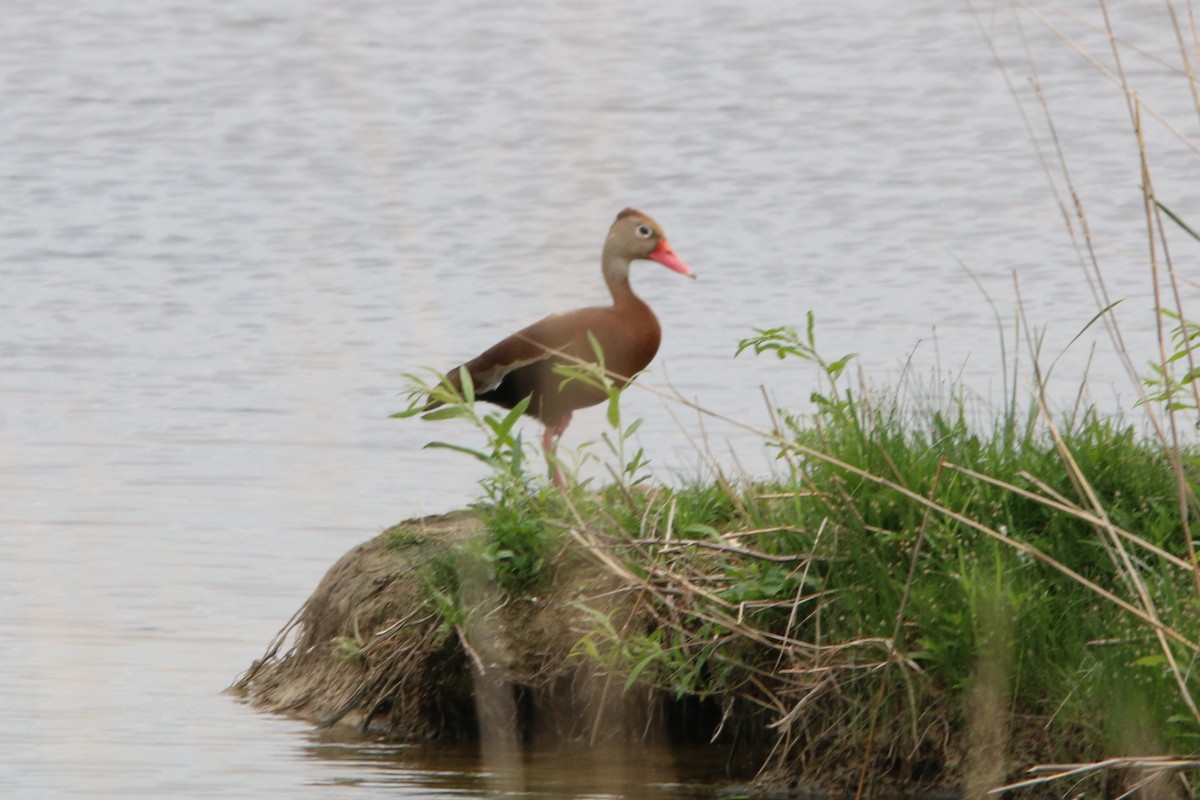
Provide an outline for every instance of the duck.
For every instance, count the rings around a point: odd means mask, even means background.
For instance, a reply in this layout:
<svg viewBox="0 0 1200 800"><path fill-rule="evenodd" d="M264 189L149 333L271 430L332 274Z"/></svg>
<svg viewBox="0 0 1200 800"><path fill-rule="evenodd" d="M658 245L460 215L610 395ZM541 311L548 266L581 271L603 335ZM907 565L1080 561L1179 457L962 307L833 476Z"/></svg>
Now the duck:
<svg viewBox="0 0 1200 800"><path fill-rule="evenodd" d="M632 207L619 211L606 236L601 255L601 270L612 299L611 305L587 307L549 315L503 339L445 374L445 383L461 393L460 370L465 370L472 382L475 398L510 410L529 397L525 413L543 424L542 444L556 487L565 488L567 483L555 454L557 446L575 411L605 402L609 396L605 389L583 380L567 380L555 370L566 364L598 364L597 346L610 380L621 390L651 363L659 349L662 334L660 323L650 307L634 293L630 281L631 264L643 260L654 261L677 273L695 279L694 271L675 253L660 225L652 217ZM427 410L440 404L431 398Z"/></svg>

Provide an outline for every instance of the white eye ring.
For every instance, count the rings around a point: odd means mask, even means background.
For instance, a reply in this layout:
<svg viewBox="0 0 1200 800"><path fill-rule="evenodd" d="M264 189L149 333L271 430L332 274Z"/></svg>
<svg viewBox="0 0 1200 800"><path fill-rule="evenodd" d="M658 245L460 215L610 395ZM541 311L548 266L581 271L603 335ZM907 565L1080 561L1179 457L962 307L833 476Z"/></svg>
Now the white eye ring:
<svg viewBox="0 0 1200 800"><path fill-rule="evenodd" d="M652 229L648 226L644 224L637 226L636 233L640 238L650 238L653 233Z"/></svg>

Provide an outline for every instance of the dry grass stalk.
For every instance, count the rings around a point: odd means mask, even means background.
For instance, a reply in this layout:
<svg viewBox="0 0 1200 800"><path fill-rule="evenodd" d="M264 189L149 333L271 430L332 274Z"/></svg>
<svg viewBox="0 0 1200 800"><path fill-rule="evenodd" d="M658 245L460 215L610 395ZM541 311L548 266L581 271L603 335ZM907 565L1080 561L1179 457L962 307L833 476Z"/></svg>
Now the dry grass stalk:
<svg viewBox="0 0 1200 800"><path fill-rule="evenodd" d="M1142 772L1149 776L1179 773L1192 770L1200 770L1200 761L1169 756L1141 756L1131 757L1111 758L1089 763L1055 764L1042 764L1028 768L1026 772L1039 777L992 788L987 793L991 795L999 795L1009 792L1031 788L1071 778L1076 779L1100 772L1109 770Z"/></svg>

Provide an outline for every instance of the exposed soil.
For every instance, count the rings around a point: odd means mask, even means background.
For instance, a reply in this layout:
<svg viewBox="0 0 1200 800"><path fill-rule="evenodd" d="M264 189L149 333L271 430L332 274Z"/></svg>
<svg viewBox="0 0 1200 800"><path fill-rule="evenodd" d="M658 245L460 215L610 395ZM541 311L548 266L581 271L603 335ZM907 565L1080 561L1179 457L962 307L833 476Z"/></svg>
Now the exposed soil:
<svg viewBox="0 0 1200 800"><path fill-rule="evenodd" d="M549 567L551 591L505 600L465 551L482 533L482 522L468 511L404 522L346 553L332 568L264 655L235 684L256 706L308 719L321 726L348 725L391 738L458 739L503 729L516 731L523 740L598 742L607 738L669 738L704 742L721 719L716 703L669 702L649 690L625 687L625 675L609 672L573 648L594 627L596 610L625 626L643 624L634 615L621 613L630 593L574 547L564 547ZM438 605L433 587L455 584L458 605ZM579 609L584 600L592 613Z"/></svg>
<svg viewBox="0 0 1200 800"><path fill-rule="evenodd" d="M467 512L407 521L352 549L329 570L317 588L267 650L235 684L257 706L305 718L321 726L343 724L398 737L430 738L465 735L475 727L470 678L460 647L428 601L428 572L434 556L449 553L456 542L466 542L482 528L477 518Z"/></svg>

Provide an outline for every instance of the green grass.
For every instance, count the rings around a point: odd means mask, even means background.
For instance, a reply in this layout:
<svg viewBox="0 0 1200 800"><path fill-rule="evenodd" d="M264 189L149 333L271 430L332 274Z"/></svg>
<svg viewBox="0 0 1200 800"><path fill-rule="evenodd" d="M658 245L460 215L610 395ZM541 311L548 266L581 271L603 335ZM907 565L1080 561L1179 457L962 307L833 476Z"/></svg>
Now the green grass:
<svg viewBox="0 0 1200 800"><path fill-rule="evenodd" d="M959 693L971 684L981 638L988 633L989 615L980 610L999 601L1010 624L1013 704L1025 712L1104 725L1102 707L1093 704L1114 686L1144 686L1144 705L1167 740L1196 735L1195 720L1171 723L1180 711L1177 692L1159 668L1149 670L1143 661L1159 651L1145 626L1076 581L942 514L932 513L894 490L824 463L807 463L801 481L814 495L789 510L787 522L803 529L828 519L831 534L817 551L827 556L819 574L832 595L827 604L824 635L834 640L893 635L918 535L925 531L902 622L903 645L937 687ZM1027 435L1008 441L998 429L983 435L970 430L961 411L951 418L932 413L926 420L874 418L869 427L844 420L827 420L820 433L793 431L799 438L814 437L829 455L873 475L881 475L958 514L1032 546L1116 595L1131 599L1124 574L1101 532L1081 519L1005 489L938 465L949 463L1022 487L1082 502L1055 444L1047 436ZM1174 472L1156 445L1139 440L1128 425L1092 418L1061 434L1113 522L1160 546L1182 548ZM1196 640L1196 599L1187 574L1172 571L1143 553L1137 560L1139 572L1162 602L1158 610L1165 622Z"/></svg>

